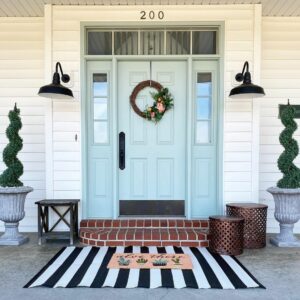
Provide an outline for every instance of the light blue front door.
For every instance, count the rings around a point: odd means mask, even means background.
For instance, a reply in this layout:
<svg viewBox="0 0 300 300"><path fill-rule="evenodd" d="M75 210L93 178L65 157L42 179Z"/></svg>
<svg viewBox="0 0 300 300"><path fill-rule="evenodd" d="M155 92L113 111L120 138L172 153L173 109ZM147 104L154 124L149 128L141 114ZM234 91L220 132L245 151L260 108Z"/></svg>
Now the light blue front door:
<svg viewBox="0 0 300 300"><path fill-rule="evenodd" d="M186 196L186 116L187 96L186 83L187 65L186 61L153 61L150 68L150 61L119 61L118 66L118 124L119 132L124 132L126 139L126 151L125 170L119 170L119 200L138 200L142 201L153 200L185 200ZM174 98L174 108L166 112L162 120L156 124L137 115L131 107L129 101L129 97L136 85L141 81L151 79L159 82L163 86L168 88ZM136 103L142 111L147 105L152 106L153 102L150 92L156 91L146 87L138 95Z"/></svg>
<svg viewBox="0 0 300 300"><path fill-rule="evenodd" d="M221 163L219 154L220 148L218 127L220 112L218 97L218 61L194 61L189 64L185 61L153 61L150 69L150 61L119 61L113 66L112 61L87 61L87 97L82 110L83 134L85 138L83 161L84 161L83 186L85 217L92 218L111 218L119 215L119 200L147 201L152 200L181 200L186 201L185 215L194 218L207 217L218 212L218 199L220 183L219 170ZM142 81L151 78L169 89L174 98L174 108L167 112L159 123L155 124L138 116L130 106L129 96L136 85ZM118 167L118 136L120 132L125 132L126 148L125 170ZM152 89L146 88L137 96L137 104L141 110L154 102L149 93Z"/></svg>

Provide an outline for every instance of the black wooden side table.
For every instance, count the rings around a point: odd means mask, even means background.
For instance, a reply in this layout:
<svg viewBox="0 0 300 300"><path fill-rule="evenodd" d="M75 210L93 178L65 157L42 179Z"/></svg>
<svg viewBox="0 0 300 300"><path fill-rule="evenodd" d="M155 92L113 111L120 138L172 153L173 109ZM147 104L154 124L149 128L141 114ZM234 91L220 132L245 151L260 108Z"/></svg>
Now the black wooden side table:
<svg viewBox="0 0 300 300"><path fill-rule="evenodd" d="M45 199L38 201L34 203L38 205L38 244L41 245L43 238L47 239L70 239L70 245L73 245L74 241L74 233L78 238L78 207L79 199ZM49 228L49 207L60 217L51 228ZM56 226L62 221L70 228L70 232L55 232L53 231ZM58 207L66 207L66 210L62 213L59 212ZM70 213L70 221L66 220L66 216L69 211Z"/></svg>

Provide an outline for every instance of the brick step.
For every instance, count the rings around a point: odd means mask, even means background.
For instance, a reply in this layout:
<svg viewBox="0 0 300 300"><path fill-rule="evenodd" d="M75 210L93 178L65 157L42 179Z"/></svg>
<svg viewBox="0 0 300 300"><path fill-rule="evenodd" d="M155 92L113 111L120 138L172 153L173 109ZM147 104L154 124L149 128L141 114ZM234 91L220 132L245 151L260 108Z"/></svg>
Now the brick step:
<svg viewBox="0 0 300 300"><path fill-rule="evenodd" d="M87 220L82 220L80 223L80 228L198 228L207 229L209 225L208 220L197 220L175 219L122 219L110 220L112 219L107 220L103 219L99 220L95 219L89 219Z"/></svg>
<svg viewBox="0 0 300 300"><path fill-rule="evenodd" d="M99 246L177 246L202 247L207 247L209 242L208 229L198 228L129 228L88 228L80 228L80 242L86 245Z"/></svg>

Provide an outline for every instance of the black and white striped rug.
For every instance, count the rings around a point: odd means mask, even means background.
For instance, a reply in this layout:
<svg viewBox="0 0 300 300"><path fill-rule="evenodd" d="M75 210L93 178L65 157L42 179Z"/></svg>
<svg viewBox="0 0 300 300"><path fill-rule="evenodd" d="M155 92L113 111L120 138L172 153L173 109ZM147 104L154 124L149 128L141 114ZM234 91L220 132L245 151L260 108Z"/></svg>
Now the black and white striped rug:
<svg viewBox="0 0 300 300"><path fill-rule="evenodd" d="M173 288L185 288L185 287L198 289L205 288L228 289L250 288L263 287L235 257L215 254L211 253L207 248L179 247L141 247L131 246L129 247L65 247L58 252L39 273L34 276L24 287L29 288L41 286L54 288L61 287L69 288L78 287L84 287L99 288L103 287L126 288L134 288L138 287L147 288L156 288L160 287ZM111 258L114 253L184 253L190 255L194 270L164 269L108 269L107 266Z"/></svg>

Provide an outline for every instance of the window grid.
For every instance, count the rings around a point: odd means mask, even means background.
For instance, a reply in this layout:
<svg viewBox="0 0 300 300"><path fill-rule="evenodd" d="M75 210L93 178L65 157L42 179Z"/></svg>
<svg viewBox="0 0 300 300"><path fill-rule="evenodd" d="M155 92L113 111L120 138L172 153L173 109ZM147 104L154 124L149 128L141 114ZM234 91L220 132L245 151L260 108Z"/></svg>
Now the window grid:
<svg viewBox="0 0 300 300"><path fill-rule="evenodd" d="M120 38L123 32L127 38L124 46L128 49L128 43L131 42L131 49L135 49L137 46L137 55L182 55L183 49L183 45L180 53L178 53L178 46L180 49L179 40L174 41L177 43L174 53L166 51L173 48L169 45L167 45L167 33L176 33L177 37L182 37L181 43L183 44L183 36L186 35L189 40L188 51L185 55L218 55L218 29L216 28L176 28L157 28L155 29L114 29L112 30L88 29L86 33L95 32L111 32L111 53L106 55L118 55L115 50L116 38L115 34L118 33ZM194 33L200 33L203 32L211 32L211 47L206 48L203 41L194 39ZM89 41L89 35L87 33L86 55L97 55L94 51L90 51L90 47L93 43L93 41ZM154 44L154 53L150 53L152 49L145 49L145 44L150 41ZM132 33L137 33L137 41L133 48L133 41ZM129 53L127 50L126 53L120 55L136 55L136 53ZM156 47L155 42L159 43L159 51L155 51ZM196 48L199 51L207 51L204 53L194 53ZM148 41L145 37L148 32ZM171 39L170 42L175 42ZM200 46L196 45L197 42ZM129 38L131 35L131 41ZM207 40L205 42L207 45Z"/></svg>
<svg viewBox="0 0 300 300"><path fill-rule="evenodd" d="M212 142L212 114L213 110L212 93L212 73L204 72L197 72L196 88L195 107L195 124L196 122L195 131L195 140L196 144L207 144Z"/></svg>
<svg viewBox="0 0 300 300"><path fill-rule="evenodd" d="M104 144L108 143L109 136L108 135L108 110L109 106L108 83L108 73L93 73L93 85L92 92L93 98L91 110L92 110L93 122L94 133L93 140L95 144Z"/></svg>

